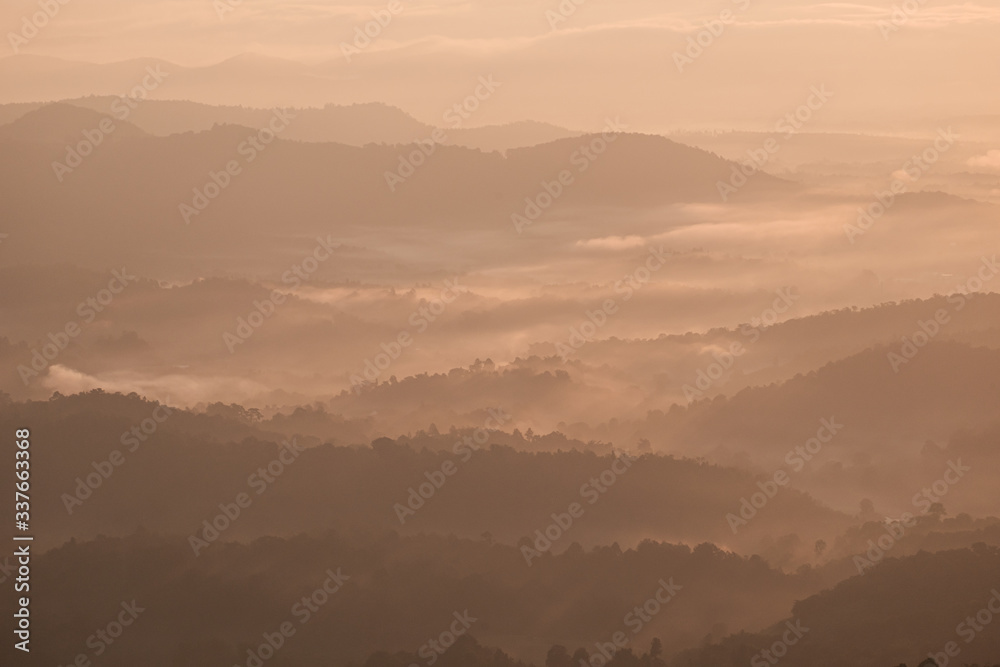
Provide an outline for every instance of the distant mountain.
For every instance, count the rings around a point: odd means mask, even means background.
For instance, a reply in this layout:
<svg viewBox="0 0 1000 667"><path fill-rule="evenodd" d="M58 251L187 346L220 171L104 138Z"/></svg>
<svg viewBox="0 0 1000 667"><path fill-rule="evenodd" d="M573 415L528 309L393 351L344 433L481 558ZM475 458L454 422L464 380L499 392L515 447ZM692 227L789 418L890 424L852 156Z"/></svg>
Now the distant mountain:
<svg viewBox="0 0 1000 667"><path fill-rule="evenodd" d="M67 104L55 104L44 106L29 112L9 124L0 126L0 143L9 141L66 144L75 144L88 138L82 133L89 132L102 144L105 137L112 141L146 136L146 133L131 123L117 119L111 115ZM114 130L107 132L102 131L102 123Z"/></svg>
<svg viewBox="0 0 1000 667"><path fill-rule="evenodd" d="M773 156L773 162L788 166L807 164L849 165L858 170L869 164L883 165L882 173L886 175L926 148L935 139L933 130L928 134L928 128L947 127L949 123L928 124L908 136L895 136L884 133L820 132L801 131L787 138L779 132L749 131L671 131L667 136L680 142L715 152L731 159L747 159L749 151L757 150L768 138L781 137L780 148ZM981 149L986 145L973 142L971 137L982 140L982 133L978 132L965 139L965 126L956 123L955 128L962 127L964 136L961 142L943 155L945 162Z"/></svg>
<svg viewBox="0 0 1000 667"><path fill-rule="evenodd" d="M40 108L47 103L31 102L24 102L22 103L12 103L0 105L0 126L4 126L9 124L22 117L29 112Z"/></svg>
<svg viewBox="0 0 1000 667"><path fill-rule="evenodd" d="M746 323L729 328L716 328L703 333L665 334L649 339L630 339L614 338L592 342L578 352L582 365L592 371L606 365L624 369L634 377L645 377L652 385L658 376L668 378L661 381L655 395L666 401L689 402L683 391L685 385L698 389L701 396L710 398L720 393L732 396L747 387L785 382L797 375L810 373L833 361L858 354L873 347L901 343L902 338L913 334L917 323L942 308L951 311L950 320L934 340L948 340L995 348L1000 346L1000 294L982 293L966 300L950 301L944 296L884 303L866 308L844 308L791 319L762 328ZM744 350L729 372L702 390L697 385L699 374L716 362L713 351L730 349L734 345L741 345ZM541 357L553 355L553 345L538 344L533 351ZM605 436L618 441L627 441L627 434L619 432ZM951 310L957 303L963 304L961 310Z"/></svg>
<svg viewBox="0 0 1000 667"><path fill-rule="evenodd" d="M24 238L26 253L37 247L40 261L65 261L89 266L120 262L122 256L170 255L259 256L268 263L275 235L293 236L336 233L341 226L476 228L500 229L516 240L515 216L538 218L544 223L556 216L597 207L637 208L684 202L718 201L717 181L728 179L735 166L709 153L654 136L623 135L606 147L599 135L571 138L510 151L507 156L454 146L436 146L429 157L427 147L301 143L279 139L265 145L254 128L221 125L207 132L133 139L104 144L60 180L52 162L66 160L66 151L47 144L9 141L0 155L0 170L11 175L0 183L0 216L12 221L5 232ZM747 196L789 191L790 184L760 173L745 186ZM196 246L180 231L186 228L199 238ZM69 216L75 220L69 232L59 221ZM544 189L562 188L554 200ZM235 171L231 177L222 173L228 165ZM562 177L570 179L564 187L555 182Z"/></svg>
<svg viewBox="0 0 1000 667"><path fill-rule="evenodd" d="M951 466L975 461L976 475L963 475L961 483L951 488L944 504L950 513L988 514L997 511L987 492L1000 482L987 447L967 442L964 433L992 429L996 422L996 403L1000 398L1000 350L974 347L946 340L927 344L896 374L886 358L902 344L876 347L780 383L746 388L730 397L720 396L665 410L651 410L645 420L597 426L586 431L590 436L624 443L645 437L666 450L730 465L753 462L762 473L780 469L795 472L793 484L842 510L868 497L881 511L923 513L928 509L912 499L923 487L941 477ZM821 424L832 422L840 426L832 438L830 430L820 433ZM579 438L579 429L571 428L565 432ZM808 445L814 454L800 455ZM851 505L835 505L846 498Z"/></svg>
<svg viewBox="0 0 1000 667"><path fill-rule="evenodd" d="M274 105L285 104L303 109L303 115L285 138L309 141L330 141L358 146L367 143L408 143L429 138L433 128L390 106L375 103L351 104L354 99L371 99L340 61L312 65L249 53L206 66L188 67L157 59L145 58L102 64L76 62L52 57L21 54L0 59L0 105L64 101L104 112L113 97L141 93L145 100L130 120L152 134L162 135L176 132L205 130L216 124L239 124L254 127L262 126ZM540 143L581 134L555 125L529 121L477 127L453 127L442 118L453 144L486 150L497 150ZM160 74L160 83L146 91L136 90L152 71ZM0 106L0 123L13 119L11 110Z"/></svg>
<svg viewBox="0 0 1000 667"><path fill-rule="evenodd" d="M444 130L452 143L486 151L503 151L510 148L527 147L576 136L581 136L583 133L573 131L548 123L533 121L522 121L501 125L448 129Z"/></svg>
<svg viewBox="0 0 1000 667"><path fill-rule="evenodd" d="M16 102L51 102L90 95L126 95L143 81L149 73L148 68L166 73L168 77L187 69L162 60L151 58L140 58L104 64L76 62L48 56L20 54L0 59L0 99L3 103Z"/></svg>
<svg viewBox="0 0 1000 667"><path fill-rule="evenodd" d="M512 545L526 539L534 543L536 529L544 530L555 513L565 513L573 502L582 505L584 517L573 524L571 539L552 548L560 553L574 541L584 545L639 542L640 536L689 543L712 541L750 551L763 541L797 531L807 548L817 539L841 533L855 521L816 502L805 493L788 489L775 496L751 529L734 534L725 515L740 511L740 496L757 492L756 479L743 471L663 456L644 455L625 465L606 453L598 454L553 433L551 448L560 444L569 451L531 453L515 450L518 438L496 429L480 447L455 450L455 443L475 429L347 445L326 444L298 451L268 498L269 510L250 513L226 535L236 540L338 529L386 529L412 534L430 532L475 537L488 530L496 540ZM248 475L278 456L285 438L272 432L282 424L241 422L218 410L206 416L174 408L152 435L134 443L128 429L157 412L157 404L97 391L48 401L7 404L0 415L0 426L14 428L14 422L33 423L36 439L59 444L36 454L48 477L38 480L37 520L47 526L46 547L73 538L127 534L140 526L159 533L180 534L197 528L205 512L213 512L222 499L248 487ZM410 490L429 480L425 472L450 467L461 469L430 503L411 500ZM78 485L117 449L126 461L99 493ZM182 486L188 490L173 500L167 513L158 510L163 498ZM582 488L604 473L605 486ZM187 487L192 469L197 469L198 484ZM612 469L617 483L606 482Z"/></svg>
<svg viewBox="0 0 1000 667"><path fill-rule="evenodd" d="M824 416L834 416L845 424L844 431L828 448L870 447L887 455L896 446L907 447L912 440L922 444L926 439L946 438L961 428L981 428L992 423L996 416L993 406L1000 397L1000 350L973 347L955 342L930 342L896 373L887 357L903 345L880 346L828 364L815 371L795 377L783 383L748 388L732 396L694 402L684 410L649 417L672 431L669 442L686 443L695 431L700 447L743 441L759 450L767 446L783 453L792 434L806 434Z"/></svg>
<svg viewBox="0 0 1000 667"><path fill-rule="evenodd" d="M102 64L71 61L47 56L20 54L0 59L0 102L27 102L54 101L94 95L126 95L143 81L151 69L166 75L161 88L150 94L161 99L168 90L172 98L193 99L208 103L234 103L221 97L220 81L227 81L236 89L249 92L255 86L267 87L279 94L293 88L302 95L308 95L307 83L312 80L313 104L321 105L330 101L325 86L320 86L313 68L299 63L261 56L237 57L205 67L185 67L156 58L140 58Z"/></svg>
<svg viewBox="0 0 1000 667"><path fill-rule="evenodd" d="M337 143L356 146L370 144L408 144L429 139L437 128L418 121L398 108L378 103L367 103L342 106L329 104L319 108L295 109L295 122L282 134L283 138L302 141ZM239 125L256 128L265 127L275 110L230 106L216 106L186 101L144 99L128 105L127 120L151 134L161 136L189 132L203 132L217 125ZM489 151L536 145L581 134L549 124L525 121L505 125L468 128L445 128L444 132L449 144ZM125 108L120 98L113 96L90 96L62 101L63 103L104 113ZM0 122L11 122L31 110L43 107L46 103L19 103L0 106Z"/></svg>

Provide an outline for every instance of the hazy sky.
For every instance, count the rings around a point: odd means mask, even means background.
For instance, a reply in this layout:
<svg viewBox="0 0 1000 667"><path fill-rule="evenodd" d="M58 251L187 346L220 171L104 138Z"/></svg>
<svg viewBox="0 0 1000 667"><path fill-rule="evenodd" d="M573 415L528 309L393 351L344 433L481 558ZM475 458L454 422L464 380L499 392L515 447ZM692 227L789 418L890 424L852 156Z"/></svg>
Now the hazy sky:
<svg viewBox="0 0 1000 667"><path fill-rule="evenodd" d="M667 45L682 45L687 34L729 9L734 21L726 31L743 33L741 39L764 40L778 39L775 48L796 47L789 37L835 33L853 41L911 41L939 40L955 33L969 36L968 55L978 48L985 57L1000 17L1000 8L993 3L921 2L884 40L876 22L890 19L896 4L878 1L834 3L744 0L700 2L690 0L668 3L646 0L620 0L614 3L565 0L576 11L559 14L560 0L399 2L401 10L377 41L380 50L413 48L467 56L499 55L542 47L565 52L567 43L581 38L602 39L646 34ZM370 10L386 9L389 1L349 2L279 2L264 0L98 0L91 2L69 1L25 52L102 62L145 56L156 57L187 65L205 65L248 51L286 58L316 60L340 57L339 43L351 38L354 27L371 19ZM36 1L12 0L0 12L5 31L18 28L22 17L38 10ZM842 52L849 42L825 40L827 52ZM947 53L955 65L963 53ZM812 39L798 40L798 47Z"/></svg>
<svg viewBox="0 0 1000 667"><path fill-rule="evenodd" d="M601 124L606 113L625 113L635 128L658 131L675 127L777 120L801 103L810 86L824 84L837 92L837 102L828 106L817 123L892 124L958 114L1000 113L998 77L1000 7L987 3L915 2L912 14L888 2L824 3L746 0L666 3L638 0L574 4L573 0L399 3L399 10L368 46L347 60L340 45L354 41L355 29L373 20L371 10L385 12L389 2L279 2L256 0L69 1L19 52L100 63L150 56L188 67L208 66L248 52L313 65L311 73L328 92L308 98L322 102L382 101L398 105L426 122L440 118L441 111L466 95L478 76L492 74L505 84L501 95L478 113L473 125L530 118L590 129ZM0 26L17 32L38 5L30 0L14 0L0 10ZM283 64L243 60L229 65L281 75ZM704 47L700 54L688 39L700 38ZM704 26L711 21L717 36Z"/></svg>

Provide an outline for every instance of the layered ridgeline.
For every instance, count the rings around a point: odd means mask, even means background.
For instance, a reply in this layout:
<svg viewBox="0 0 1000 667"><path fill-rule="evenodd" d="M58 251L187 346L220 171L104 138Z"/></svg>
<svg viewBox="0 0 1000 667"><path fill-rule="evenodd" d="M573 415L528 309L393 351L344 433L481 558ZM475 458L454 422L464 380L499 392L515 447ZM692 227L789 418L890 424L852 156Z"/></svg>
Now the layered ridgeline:
<svg viewBox="0 0 1000 667"><path fill-rule="evenodd" d="M806 666L915 664L929 656L949 655L958 664L994 665L1000 646L994 631L1000 551L986 546L890 559L827 590L818 573L781 574L757 559L737 557L705 544L694 548L647 542L632 550L613 545L586 552L578 548L527 566L516 548L481 539L331 533L322 537L264 538L247 545L217 545L195 559L184 540L142 536L71 543L38 557L37 628L49 639L41 649L42 658L52 665L100 650L103 664L191 665L272 663L305 667L365 662L370 667L397 666L441 660L441 664L504 665L519 659L539 666L602 665L660 665L710 667L775 663ZM130 622L124 634L107 629L124 616ZM477 647L478 643L503 650L512 660Z"/></svg>
<svg viewBox="0 0 1000 667"><path fill-rule="evenodd" d="M428 140L408 145L349 145L290 141L285 137L297 120L292 111L273 111L259 130L229 124L198 133L116 139L117 128L133 126L108 114L99 121L92 110L64 104L32 111L6 126L0 168L9 176L3 180L0 214L14 222L8 232L23 243L22 261L67 261L96 267L129 256L136 270L144 271L154 258L189 256L216 259L221 255L249 257L270 245L278 227L285 236L329 234L363 225L373 228L500 229L515 238L525 225L512 223L593 207L641 208L675 203L718 200L717 182L729 180L735 164L658 136L626 134L612 126L603 134L561 139L498 154ZM760 173L745 186L745 194L788 190L788 183ZM61 142L67 125L80 128L75 142ZM75 221L68 229L55 222L69 217ZM265 262L256 273L279 266ZM52 126L46 134L39 125Z"/></svg>
<svg viewBox="0 0 1000 667"><path fill-rule="evenodd" d="M822 585L814 573L782 574L758 559L729 555L708 544L694 547L647 542L635 549L607 546L584 552L579 546L528 566L517 547L492 542L488 537L469 540L440 536L402 537L370 531L362 533L329 533L317 537L263 538L248 545L216 544L195 558L184 538L168 539L147 535L69 543L36 558L39 587L34 599L38 632L50 639L41 650L46 664L64 664L80 652L91 653L87 638L116 618L125 603L143 609L138 618L101 658L108 665L254 664L247 651L258 654L276 633L287 635L274 664L308 666L358 663L376 651L428 652L430 642L453 630L539 663L552 643L592 647L623 631L644 647L657 635L670 652L699 645L707 636L719 637L729 628L760 630L785 617L794 601L808 596ZM645 613L646 602L659 599L655 615Z"/></svg>
<svg viewBox="0 0 1000 667"><path fill-rule="evenodd" d="M549 124L528 121L493 126L463 127L471 117L464 104L458 104L443 115L437 125L422 123L398 108L378 103L343 105L328 104L319 108L295 108L295 121L282 134L283 138L298 141L335 143L357 146L372 144L405 145L427 140L439 130L444 130L445 143L488 151L535 145L582 134ZM63 104L79 107L127 121L149 134L158 136L211 130L215 125L236 125L253 128L266 127L275 110L237 106L216 106L181 100L172 101L148 99L138 90L136 95L123 97L93 96L64 100ZM10 123L48 105L44 103L0 104L0 124ZM73 141L80 139L78 127Z"/></svg>
<svg viewBox="0 0 1000 667"><path fill-rule="evenodd" d="M528 437L549 452L518 451L526 438L509 432L511 417L502 408L485 411L482 427L437 434L436 429L394 441L384 438L368 443L319 444L317 437L276 433L297 428L283 416L260 422L260 415L232 408L199 413L97 391L48 401L6 404L0 424L30 424L39 467L47 472L36 479L35 516L48 530L38 538L40 546L52 547L72 538L129 534L138 529L187 537L192 553L200 553L216 542L360 528L395 530L409 535L426 531L474 538L488 532L496 541L524 547L524 560L530 562L578 543L589 546L616 542L631 546L645 537L693 544L708 541L747 551L770 553L777 560L813 560L813 542L834 539L857 520L813 501L807 494L736 468L648 453L614 451L607 445L568 440L560 434ZM765 498L766 509L745 519L747 499L755 495Z"/></svg>
<svg viewBox="0 0 1000 667"><path fill-rule="evenodd" d="M833 588L794 604L790 618L761 633L741 633L680 656L674 664L695 667L725 667L750 664L774 664L778 658L783 664L812 666L925 664L948 665L996 665L1000 659L1000 634L995 623L1000 622L1000 550L980 544L969 549L919 554L906 558L890 560L865 574L842 582Z"/></svg>
<svg viewBox="0 0 1000 667"><path fill-rule="evenodd" d="M149 280L124 261L101 272L63 266L0 268L1 311L8 325L0 342L0 389L20 398L46 398L54 389L68 393L97 386L143 393L182 404L223 400L258 405L304 405L321 399L332 412L357 420L373 419L372 437L412 432L430 425L479 426L475 412L498 404L514 415L521 430L560 431L584 441L596 438L635 448L643 438L674 452L725 455L719 444L744 441L778 465L788 446L806 440L822 415L850 422L837 443L883 438L886 453L915 452L929 439L944 440L960 427L978 428L989 422L1000 300L992 294L958 295L962 309L953 308L956 295L797 317L769 326L749 323L697 333L637 338L614 335L634 323L659 329L676 326L676 312L703 317L739 316L739 290L706 301L643 289L634 290L605 328L566 359L555 354L556 343L565 344L607 290L577 288L537 294L529 289L499 300L489 279L439 276L406 289L339 278L371 254L337 248L318 270L300 279L305 260L289 247L273 251L288 264L274 281L215 278L173 282ZM952 308L949 322L928 342L921 327L943 308ZM0 245L6 257L14 258L18 242L11 236ZM798 407L793 415L777 418L786 397ZM751 290L745 298L774 301L766 291ZM397 341L405 332L412 343L403 350ZM752 414L758 404L768 406L759 420ZM721 394L731 397L718 405L708 400ZM908 406L933 407L909 415ZM697 443L688 436L697 431L706 439ZM915 337L922 346L906 348ZM760 387L737 398L742 389Z"/></svg>

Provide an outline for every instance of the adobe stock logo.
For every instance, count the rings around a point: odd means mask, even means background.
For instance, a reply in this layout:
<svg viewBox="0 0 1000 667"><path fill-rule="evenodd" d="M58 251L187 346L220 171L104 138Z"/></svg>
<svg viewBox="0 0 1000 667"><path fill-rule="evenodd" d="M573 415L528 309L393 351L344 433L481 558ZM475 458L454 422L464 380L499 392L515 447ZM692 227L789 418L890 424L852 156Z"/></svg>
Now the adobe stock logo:
<svg viewBox="0 0 1000 667"><path fill-rule="evenodd" d="M392 507L401 524L405 524L408 519L413 516L444 487L449 478L457 473L465 463L489 441L490 431L498 430L513 418L501 409L490 408L487 412L491 415L485 420L483 427L478 428L470 435L466 434L462 439L455 442L451 451L462 458L457 462L449 458L433 469L424 472L424 481L408 488L408 495L404 503L397 503Z"/></svg>
<svg viewBox="0 0 1000 667"><path fill-rule="evenodd" d="M534 530L533 536L526 536L519 541L519 547L529 568L535 559L550 551L555 544L585 515L586 507L579 502L571 502L563 513L556 512L550 515L552 522L542 528ZM631 467L637 460L625 452L618 453L611 465L600 473L581 485L579 492L581 497L587 500L587 505L593 505L604 496Z"/></svg>
<svg viewBox="0 0 1000 667"><path fill-rule="evenodd" d="M65 148L65 161L53 161L51 165L58 182L62 183L67 175L83 164L84 160L96 150L98 146L102 145L107 137L116 131L117 126L112 118L104 117L94 128L83 130L79 141L74 144L68 144ZM148 98L149 94L158 88L169 75L158 65L146 67L143 79L127 93L116 98L110 106L110 110L117 120L125 122L140 102Z"/></svg>
<svg viewBox="0 0 1000 667"><path fill-rule="evenodd" d="M702 29L695 34L688 37L685 48L674 52L673 57L674 63L680 73L683 73L686 67L693 64L698 59L725 33L726 27L735 23L738 15L732 10L727 8L721 11L718 17L705 22ZM731 0L741 12L745 12L751 4L750 0Z"/></svg>
<svg viewBox="0 0 1000 667"><path fill-rule="evenodd" d="M909 186L917 183L957 142L959 136L949 127L945 129L939 129L933 143L918 154L912 156L893 173L894 177L886 190L877 191L873 200L866 206L857 208L858 214L856 224L844 224L843 229L848 240L853 246L859 237L867 233L895 204L898 196L908 191Z"/></svg>
<svg viewBox="0 0 1000 667"><path fill-rule="evenodd" d="M777 664L788 652L790 647L795 645L811 630L807 627L803 626L801 620L797 619L793 622L787 620L785 624L786 629L780 638L769 647L756 654L751 660L751 667L770 667Z"/></svg>
<svg viewBox="0 0 1000 667"><path fill-rule="evenodd" d="M349 64L353 55L358 55L382 35L383 31L388 27L396 16L403 11L403 7L399 0L391 0L385 9L371 10L370 13L373 18L361 26L356 26L354 30L354 38L351 43L342 42L338 46Z"/></svg>
<svg viewBox="0 0 1000 667"><path fill-rule="evenodd" d="M900 5L894 5L889 16L888 20L881 19L877 22L877 26L884 40L888 41L892 33L900 30L913 18L918 14L920 10L927 0L906 0Z"/></svg>
<svg viewBox="0 0 1000 667"><path fill-rule="evenodd" d="M511 222L518 234L522 234L523 230L533 224L564 195L567 190L576 183L577 175L585 173L600 158L629 126L616 117L615 119L606 119L604 129L599 136L590 137L588 142L579 146L569 158L570 165L576 168L576 173L569 169L564 169L554 176L552 181L543 180L535 194L524 199L525 206L522 212L515 212L510 215Z"/></svg>
<svg viewBox="0 0 1000 667"><path fill-rule="evenodd" d="M446 132L440 128L434 128L429 137L415 141L416 148L407 153L398 155L398 167L393 171L384 171L384 177L389 190L395 194L398 187L404 183L437 152L438 146L448 144L450 140ZM493 74L478 77L476 88L467 96L444 112L443 118L453 128L458 128L492 96L503 84L494 80Z"/></svg>
<svg viewBox="0 0 1000 667"><path fill-rule="evenodd" d="M256 134L250 135L236 147L237 154L245 159L242 164L238 159L228 160L219 172L210 170L202 186L192 189L193 196L190 203L181 203L177 208L186 225L190 224L192 219L200 214L230 186L236 177L243 173L244 167L254 162L278 137L290 125L290 120L295 118L297 114L285 109L274 109L267 126L259 129Z"/></svg>
<svg viewBox="0 0 1000 667"><path fill-rule="evenodd" d="M596 651L587 657L579 660L579 667L605 667L613 662L616 654L629 645L633 637L641 632L678 594L683 589L683 585L675 584L672 576L668 580L661 579L657 582L659 586L653 594L640 605L637 605L623 617L623 624L633 632L631 637L623 629L612 634L608 642L595 642Z"/></svg>
<svg viewBox="0 0 1000 667"><path fill-rule="evenodd" d="M882 560L890 550L894 548L904 536L907 529L916 527L918 523L916 515L905 511L898 520L888 520L883 534L868 540L866 553L853 556L854 564L859 574L863 574ZM930 515L936 503L940 503L951 488L959 483L973 468L963 465L960 458L956 460L950 460L941 477L922 489L912 497L912 505L919 510L921 515Z"/></svg>
<svg viewBox="0 0 1000 667"><path fill-rule="evenodd" d="M550 9L545 12L545 17L552 31L557 29L561 23L566 23L577 12L578 8L585 4L588 0L562 0L555 10Z"/></svg>
<svg viewBox="0 0 1000 667"><path fill-rule="evenodd" d="M33 348L31 358L28 365L21 364L17 367L17 371L25 387L54 363L61 353L66 350L74 339L81 335L84 325L93 323L100 313L104 312L117 297L130 285L138 281L136 275L128 274L124 266L121 270L113 270L111 279L107 282L107 286L79 303L76 310L81 320L70 319L60 330L48 333L47 340L43 340L41 346Z"/></svg>
<svg viewBox="0 0 1000 667"><path fill-rule="evenodd" d="M990 258L983 256L977 272L963 283L956 286L955 291L947 297L947 303L951 305L952 309L940 308L925 320L918 320L915 329L911 335L902 337L900 348L888 351L887 358L894 373L899 373L901 369L912 361L951 321L952 314L962 310L973 295L983 289L984 285L1000 273L1000 267L995 254Z"/></svg>
<svg viewBox="0 0 1000 667"><path fill-rule="evenodd" d="M747 158L739 161L732 166L729 179L725 181L719 180L716 185L722 202L726 202L741 189L771 161L772 157L780 151L784 143L801 131L828 102L834 97L834 93L828 90L825 84L811 86L806 100L776 121L773 135L768 137L759 148L746 150Z"/></svg>
<svg viewBox="0 0 1000 667"><path fill-rule="evenodd" d="M736 513L729 513L724 517L735 536L740 528L747 525L778 493L780 489L790 484L793 475L779 467L770 478L756 483L759 490L747 497L742 497ZM806 467L806 463L813 460L826 443L830 443L845 426L837 422L835 417L821 419L820 424L814 436L787 452L784 460L791 468L791 473L799 473Z"/></svg>
<svg viewBox="0 0 1000 667"><path fill-rule="evenodd" d="M26 45L40 33L70 0L38 0L40 11L36 11L32 15L23 17L21 29L18 33L8 32L8 40L15 54L19 54L21 47Z"/></svg>

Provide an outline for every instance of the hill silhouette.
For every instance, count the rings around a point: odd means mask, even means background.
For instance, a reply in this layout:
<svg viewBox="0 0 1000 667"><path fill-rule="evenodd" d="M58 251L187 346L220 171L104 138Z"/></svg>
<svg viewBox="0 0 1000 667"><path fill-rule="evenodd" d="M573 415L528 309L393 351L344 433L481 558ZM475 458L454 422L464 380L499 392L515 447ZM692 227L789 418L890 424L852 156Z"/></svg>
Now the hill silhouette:
<svg viewBox="0 0 1000 667"><path fill-rule="evenodd" d="M67 144L74 144L86 138L81 134L85 131L99 131L103 122L111 122L114 129L105 135L112 141L147 136L145 132L130 122L120 120L107 113L103 113L68 104L52 104L28 112L21 117L6 125L0 125L0 143L9 141Z"/></svg>
<svg viewBox="0 0 1000 667"><path fill-rule="evenodd" d="M973 548L932 554L922 553L903 559L889 558L867 574L849 579L828 590L796 603L789 618L810 629L800 641L787 649L787 664L832 667L836 665L895 665L905 661L919 663L931 656L943 654L946 646L953 641L959 653L937 658L937 665L956 659L961 664L995 664L1000 651L1000 636L988 626L978 625L974 617L994 599L1000 598L996 590L1000 582L1000 549L980 545ZM671 665L695 667L726 667L744 664L780 639L786 623L779 623L769 632L737 635L677 658Z"/></svg>

